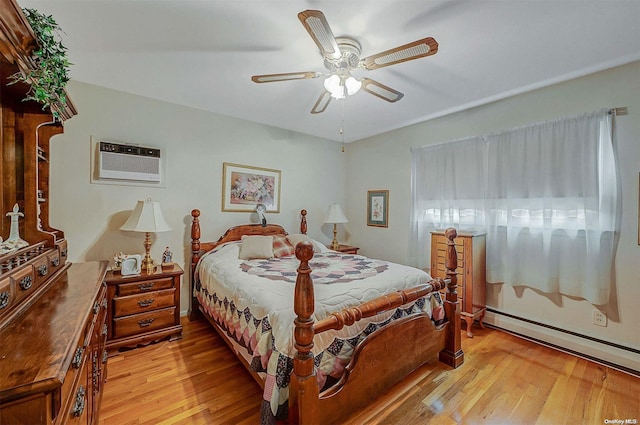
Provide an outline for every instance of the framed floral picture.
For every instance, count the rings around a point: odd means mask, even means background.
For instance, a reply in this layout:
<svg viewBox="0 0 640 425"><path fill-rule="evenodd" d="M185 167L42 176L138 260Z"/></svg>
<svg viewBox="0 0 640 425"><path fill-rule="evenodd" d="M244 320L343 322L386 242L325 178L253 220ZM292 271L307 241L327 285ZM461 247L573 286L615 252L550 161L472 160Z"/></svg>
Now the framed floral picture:
<svg viewBox="0 0 640 425"><path fill-rule="evenodd" d="M281 171L277 170L229 163L224 162L223 165L223 172L222 211L233 212L239 212L254 211L257 204L263 204L266 208L266 212L279 212L280 208L280 193Z"/></svg>
<svg viewBox="0 0 640 425"><path fill-rule="evenodd" d="M369 190L367 193L367 226L388 227L388 214L389 190Z"/></svg>

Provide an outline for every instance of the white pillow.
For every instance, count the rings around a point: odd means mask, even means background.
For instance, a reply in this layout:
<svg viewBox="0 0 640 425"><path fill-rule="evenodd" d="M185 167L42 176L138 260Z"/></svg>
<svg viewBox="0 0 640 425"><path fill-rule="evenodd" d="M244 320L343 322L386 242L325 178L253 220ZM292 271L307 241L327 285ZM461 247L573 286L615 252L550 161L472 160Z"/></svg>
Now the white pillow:
<svg viewBox="0 0 640 425"><path fill-rule="evenodd" d="M323 251L323 246L319 244L319 243L308 236L303 234L290 234L286 236L289 241L294 247L295 248L298 243L302 241L307 241L313 243L314 247L314 251L317 253Z"/></svg>
<svg viewBox="0 0 640 425"><path fill-rule="evenodd" d="M243 235L241 238L242 242L240 246L239 254L238 258L246 260L257 259L268 259L273 258L273 236L253 236Z"/></svg>

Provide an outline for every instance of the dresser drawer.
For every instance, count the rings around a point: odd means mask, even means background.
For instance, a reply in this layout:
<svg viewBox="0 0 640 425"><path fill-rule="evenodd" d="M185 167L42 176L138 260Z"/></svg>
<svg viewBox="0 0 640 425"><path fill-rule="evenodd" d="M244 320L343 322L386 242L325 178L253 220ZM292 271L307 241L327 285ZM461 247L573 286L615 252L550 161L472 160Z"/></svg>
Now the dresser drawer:
<svg viewBox="0 0 640 425"><path fill-rule="evenodd" d="M119 318L114 318L114 337L118 338L135 335L148 332L175 324L175 312L176 306L172 307L145 313L138 314Z"/></svg>
<svg viewBox="0 0 640 425"><path fill-rule="evenodd" d="M66 397L62 399L65 404L61 414L61 420L57 422L66 424L64 425L87 424L88 422L89 410L91 406L89 401L90 391L87 380L88 374L89 361L85 361L82 368L79 372L80 379L78 379L70 392Z"/></svg>
<svg viewBox="0 0 640 425"><path fill-rule="evenodd" d="M14 291L11 278L7 277L8 278L0 279L0 317L10 310L14 301L15 297Z"/></svg>
<svg viewBox="0 0 640 425"><path fill-rule="evenodd" d="M30 294L35 288L35 277L33 267L32 265L28 265L18 272L17 272L12 276L10 278L13 282L15 294L16 296L15 301L18 301L24 297Z"/></svg>
<svg viewBox="0 0 640 425"><path fill-rule="evenodd" d="M61 395L61 399L64 404L63 409L69 409L78 389L79 384L84 384L86 387L87 365L87 358L89 354L89 350L85 343L85 336L83 335L74 352L72 362L66 373L62 386Z"/></svg>
<svg viewBox="0 0 640 425"><path fill-rule="evenodd" d="M174 305L175 288L172 288L164 290L133 295L116 297L113 301L114 303L114 316L119 317L169 307Z"/></svg>
<svg viewBox="0 0 640 425"><path fill-rule="evenodd" d="M157 279L126 283L121 283L117 285L117 295L123 296L137 294L171 288L174 286L172 277Z"/></svg>

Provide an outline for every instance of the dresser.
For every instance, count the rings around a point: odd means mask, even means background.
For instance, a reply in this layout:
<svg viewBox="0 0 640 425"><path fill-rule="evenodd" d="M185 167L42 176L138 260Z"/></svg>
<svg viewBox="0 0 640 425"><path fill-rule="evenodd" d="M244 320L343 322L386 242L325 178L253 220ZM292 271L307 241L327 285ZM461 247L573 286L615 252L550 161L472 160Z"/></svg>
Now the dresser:
<svg viewBox="0 0 640 425"><path fill-rule="evenodd" d="M456 271L458 276L458 299L460 303L461 317L466 323L466 330L469 337L473 337L472 326L476 320L480 327L483 327L483 321L486 308L486 235L482 232L469 232L459 231L457 237L454 241L458 255L458 263ZM431 236L431 276L435 278L446 278L445 262L447 241L444 231L432 231Z"/></svg>
<svg viewBox="0 0 640 425"><path fill-rule="evenodd" d="M36 287L31 304L15 313L0 329L0 424L97 424L100 403L107 375L106 328L106 288L103 283L108 262L90 262L59 266L59 270L52 272L44 286ZM22 264L18 269L27 271L18 274L19 282L31 273L35 286L38 272L35 262Z"/></svg>
<svg viewBox="0 0 640 425"><path fill-rule="evenodd" d="M132 348L139 345L143 345L169 337L172 341L181 337L182 329L180 322L180 283L183 270L176 264L167 269L156 267L152 273L144 273L137 275L123 276L117 271L109 271L106 276L107 294L107 320L109 324L108 330L107 347L109 354L115 354L119 348L126 347Z"/></svg>

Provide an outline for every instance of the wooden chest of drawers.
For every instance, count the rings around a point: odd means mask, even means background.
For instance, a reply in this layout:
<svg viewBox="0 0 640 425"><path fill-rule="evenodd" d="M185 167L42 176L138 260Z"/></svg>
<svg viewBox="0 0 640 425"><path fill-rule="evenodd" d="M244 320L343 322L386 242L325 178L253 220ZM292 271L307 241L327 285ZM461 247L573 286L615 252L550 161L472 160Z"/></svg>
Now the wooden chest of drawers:
<svg viewBox="0 0 640 425"><path fill-rule="evenodd" d="M109 271L106 276L108 304L107 320L110 325L108 335L107 348L110 354L123 347L134 347L156 341L168 337L175 340L181 336L182 328L180 321L180 280L184 270L175 264L172 269L162 270L159 266L150 274L145 273L133 276L123 276L117 272Z"/></svg>
<svg viewBox="0 0 640 425"><path fill-rule="evenodd" d="M480 232L467 232L459 231L455 243L458 256L458 266L456 270L458 275L458 297L461 308L461 317L467 323L467 336L472 337L471 325L477 320L479 325L483 326L484 313L486 309L486 257L485 234ZM446 278L446 269L444 265L447 241L443 231L433 231L431 238L431 276L435 278Z"/></svg>
<svg viewBox="0 0 640 425"><path fill-rule="evenodd" d="M98 415L107 369L106 334L106 288L103 283L107 262L76 263L60 271L48 288L25 310L16 315L0 329L0 415L0 424L81 424L86 425L98 423Z"/></svg>

